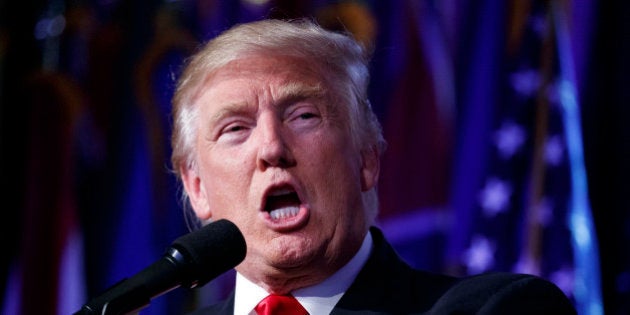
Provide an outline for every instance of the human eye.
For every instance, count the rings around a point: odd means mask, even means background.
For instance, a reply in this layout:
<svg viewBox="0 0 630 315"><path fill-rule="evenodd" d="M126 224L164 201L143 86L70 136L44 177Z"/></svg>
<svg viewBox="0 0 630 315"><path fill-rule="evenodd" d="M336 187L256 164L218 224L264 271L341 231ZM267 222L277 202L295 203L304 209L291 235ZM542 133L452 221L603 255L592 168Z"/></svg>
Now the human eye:
<svg viewBox="0 0 630 315"><path fill-rule="evenodd" d="M317 107L309 104L300 105L289 108L286 120L289 126L296 128L300 128L309 127L317 125L321 118L321 114Z"/></svg>
<svg viewBox="0 0 630 315"><path fill-rule="evenodd" d="M320 123L322 119L322 115L318 107L312 104L308 103L299 103L291 106L287 109L285 118L285 122L287 126L296 131L302 131L309 130L315 127Z"/></svg>
<svg viewBox="0 0 630 315"><path fill-rule="evenodd" d="M303 111L305 112L298 113L300 114L296 116L298 117L296 118L304 120L310 119L317 118L317 117L316 113L308 111Z"/></svg>
<svg viewBox="0 0 630 315"><path fill-rule="evenodd" d="M248 124L246 122L238 121L234 121L226 124L222 127L218 133L217 138L216 136L218 142L230 142L230 143L242 141L246 139L250 129Z"/></svg>
<svg viewBox="0 0 630 315"><path fill-rule="evenodd" d="M310 105L300 105L292 107L288 111L288 121L297 121L312 120L320 118L321 116L320 112L316 106Z"/></svg>
<svg viewBox="0 0 630 315"><path fill-rule="evenodd" d="M228 126L221 132L224 133L236 133L245 130L245 126L237 124L233 124Z"/></svg>

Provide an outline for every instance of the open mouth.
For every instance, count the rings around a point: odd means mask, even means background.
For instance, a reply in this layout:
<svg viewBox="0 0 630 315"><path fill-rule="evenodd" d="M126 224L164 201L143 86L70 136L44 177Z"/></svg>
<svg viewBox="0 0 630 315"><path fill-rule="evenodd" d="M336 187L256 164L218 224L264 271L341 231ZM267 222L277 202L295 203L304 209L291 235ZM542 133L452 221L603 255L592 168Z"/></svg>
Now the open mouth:
<svg viewBox="0 0 630 315"><path fill-rule="evenodd" d="M274 220L278 220L291 218L297 216L299 212L301 201L295 190L291 187L283 187L283 188L271 191L266 199L264 210L269 213L271 218Z"/></svg>

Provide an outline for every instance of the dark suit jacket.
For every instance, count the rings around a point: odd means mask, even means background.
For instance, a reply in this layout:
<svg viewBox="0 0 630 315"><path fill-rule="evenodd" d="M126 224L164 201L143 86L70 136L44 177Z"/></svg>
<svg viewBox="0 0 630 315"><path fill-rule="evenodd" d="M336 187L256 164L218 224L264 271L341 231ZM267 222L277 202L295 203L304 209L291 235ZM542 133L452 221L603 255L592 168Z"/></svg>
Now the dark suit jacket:
<svg viewBox="0 0 630 315"><path fill-rule="evenodd" d="M570 302L556 286L542 279L528 275L497 273L464 278L457 278L415 270L402 261L377 228L371 228L374 244L371 255L353 283L335 307L331 314L336 315L351 314L472 314L486 315L493 314L576 314ZM195 315L208 314L216 314L233 315L234 294L229 299L221 303L194 312Z"/></svg>

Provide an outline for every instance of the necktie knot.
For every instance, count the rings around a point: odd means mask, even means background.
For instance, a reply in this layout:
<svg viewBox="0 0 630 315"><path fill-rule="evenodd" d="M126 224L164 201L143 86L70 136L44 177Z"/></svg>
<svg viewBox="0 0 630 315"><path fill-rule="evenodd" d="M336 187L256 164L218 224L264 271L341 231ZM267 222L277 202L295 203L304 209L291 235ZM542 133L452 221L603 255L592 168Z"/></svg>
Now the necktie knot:
<svg viewBox="0 0 630 315"><path fill-rule="evenodd" d="M259 315L308 315L308 313L302 306L293 296L289 295L279 295L271 294L262 300L255 308L256 313Z"/></svg>

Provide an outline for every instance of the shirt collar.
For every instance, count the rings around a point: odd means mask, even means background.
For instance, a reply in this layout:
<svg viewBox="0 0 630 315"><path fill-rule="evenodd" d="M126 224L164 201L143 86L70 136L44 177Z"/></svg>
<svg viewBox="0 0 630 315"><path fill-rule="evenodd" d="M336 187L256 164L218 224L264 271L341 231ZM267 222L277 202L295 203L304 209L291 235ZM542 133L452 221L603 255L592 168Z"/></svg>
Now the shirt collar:
<svg viewBox="0 0 630 315"><path fill-rule="evenodd" d="M298 289L291 293L310 314L329 314L345 292L350 286L367 260L370 254L373 241L370 233L368 231L359 250L349 262L328 278L318 284L311 286ZM235 296L234 315L246 315L251 314L255 315L254 308L260 301L268 295L266 291L237 272L235 291Z"/></svg>

